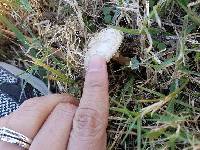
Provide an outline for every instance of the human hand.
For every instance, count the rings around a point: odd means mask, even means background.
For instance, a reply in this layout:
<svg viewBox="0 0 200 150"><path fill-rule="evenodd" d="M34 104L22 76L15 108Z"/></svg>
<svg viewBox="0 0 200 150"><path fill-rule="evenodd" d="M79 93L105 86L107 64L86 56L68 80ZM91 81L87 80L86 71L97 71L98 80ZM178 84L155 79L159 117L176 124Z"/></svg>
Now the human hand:
<svg viewBox="0 0 200 150"><path fill-rule="evenodd" d="M106 61L100 57L96 57L92 59L88 69L86 75L85 83L83 91L83 95L81 99L80 104L72 97L66 94L58 95L51 95L39 98L35 98L25 101L19 109L10 115L6 117L0 119L0 127L5 127L11 129L20 133L34 140L33 141L30 147L30 150L96 150L102 150L106 149L106 131L108 119L109 102L108 99L108 87L107 72ZM16 150L23 149L16 145L0 141L0 149L5 150Z"/></svg>

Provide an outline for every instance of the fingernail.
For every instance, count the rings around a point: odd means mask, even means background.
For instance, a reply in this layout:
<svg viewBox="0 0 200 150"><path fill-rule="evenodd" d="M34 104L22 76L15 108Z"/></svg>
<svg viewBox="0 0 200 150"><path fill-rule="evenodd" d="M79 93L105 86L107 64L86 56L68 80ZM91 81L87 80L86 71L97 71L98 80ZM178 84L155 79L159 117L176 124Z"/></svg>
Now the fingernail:
<svg viewBox="0 0 200 150"><path fill-rule="evenodd" d="M105 61L106 62L104 58L100 56L93 56L90 61L89 63L88 70L90 72L102 70L105 65Z"/></svg>

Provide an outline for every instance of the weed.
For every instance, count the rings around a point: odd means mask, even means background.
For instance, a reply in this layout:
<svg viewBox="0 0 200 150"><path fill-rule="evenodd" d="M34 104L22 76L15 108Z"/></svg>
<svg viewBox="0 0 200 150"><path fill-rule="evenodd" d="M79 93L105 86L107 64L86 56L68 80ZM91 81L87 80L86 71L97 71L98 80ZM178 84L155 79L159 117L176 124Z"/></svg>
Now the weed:
<svg viewBox="0 0 200 150"><path fill-rule="evenodd" d="M110 112L108 134L108 149L200 149L199 119L200 107L200 69L199 65L200 61L200 36L199 32L200 28L200 5L199 1L179 0L121 0L99 1L76 1L52 0L48 1L18 0L13 1L9 0L1 0L0 5L0 32L1 37L0 50L0 56L2 60L18 64L22 64L27 71L39 74L48 83L51 88L55 88L59 92L68 92L80 98L84 79L84 62L85 48L90 38L96 32L108 26L120 30L125 33L125 38L119 51L108 65L109 78L110 82L110 101L111 105Z"/></svg>

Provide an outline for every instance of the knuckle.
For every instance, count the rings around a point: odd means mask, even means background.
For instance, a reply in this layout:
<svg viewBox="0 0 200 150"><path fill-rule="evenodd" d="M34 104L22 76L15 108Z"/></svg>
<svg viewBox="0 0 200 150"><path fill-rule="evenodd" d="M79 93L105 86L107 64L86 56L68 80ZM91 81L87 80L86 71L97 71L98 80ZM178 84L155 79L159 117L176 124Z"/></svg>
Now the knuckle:
<svg viewBox="0 0 200 150"><path fill-rule="evenodd" d="M26 117L30 118L34 118L36 121L34 122L40 121L41 115L42 114L44 114L43 108L44 106L44 104L39 102L37 99L38 98L32 98L34 99L30 99L24 102L19 108L19 109L14 112L11 118L11 121L14 122L13 120L16 120L17 117L17 120L22 120ZM25 114L27 115L24 115Z"/></svg>
<svg viewBox="0 0 200 150"><path fill-rule="evenodd" d="M93 89L100 89L104 88L105 84L101 81L103 80L97 79L99 80L95 79L91 79L86 83L86 87L87 86Z"/></svg>
<svg viewBox="0 0 200 150"><path fill-rule="evenodd" d="M20 106L26 108L30 108L37 105L39 104L37 103L41 102L37 99L39 98L31 98L31 99L24 101L22 105Z"/></svg>
<svg viewBox="0 0 200 150"><path fill-rule="evenodd" d="M77 108L78 107L74 105L69 103L61 103L57 105L55 109L55 111L58 115L62 115L71 117L74 116L75 112Z"/></svg>
<svg viewBox="0 0 200 150"><path fill-rule="evenodd" d="M62 101L66 99L66 96L63 94L51 94L46 96L44 97L46 98L54 100L61 101Z"/></svg>
<svg viewBox="0 0 200 150"><path fill-rule="evenodd" d="M92 137L98 134L102 130L106 130L106 126L104 117L98 112L96 110L89 108L82 108L77 111L77 112L74 119L74 126L76 134L86 137Z"/></svg>
<svg viewBox="0 0 200 150"><path fill-rule="evenodd" d="M36 112L34 114L38 115L37 114L42 111L39 110L42 110L43 106L43 104L39 102L35 97L34 99L30 99L25 101L21 106L19 109L19 111L24 112Z"/></svg>

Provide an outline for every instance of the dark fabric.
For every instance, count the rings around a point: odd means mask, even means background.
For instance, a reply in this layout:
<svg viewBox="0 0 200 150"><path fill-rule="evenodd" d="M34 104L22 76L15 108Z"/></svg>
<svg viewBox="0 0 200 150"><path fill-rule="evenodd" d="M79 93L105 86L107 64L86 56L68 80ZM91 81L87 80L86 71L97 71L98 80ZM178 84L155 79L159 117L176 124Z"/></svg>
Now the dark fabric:
<svg viewBox="0 0 200 150"><path fill-rule="evenodd" d="M43 95L37 90L28 83L12 74L5 69L1 67L0 68L0 117L2 117L8 115L12 112L16 110L24 101L30 98Z"/></svg>

